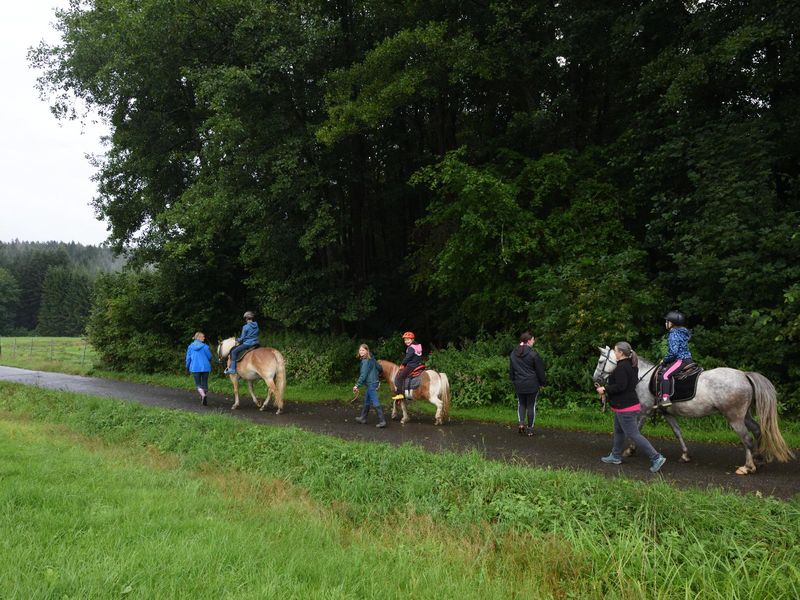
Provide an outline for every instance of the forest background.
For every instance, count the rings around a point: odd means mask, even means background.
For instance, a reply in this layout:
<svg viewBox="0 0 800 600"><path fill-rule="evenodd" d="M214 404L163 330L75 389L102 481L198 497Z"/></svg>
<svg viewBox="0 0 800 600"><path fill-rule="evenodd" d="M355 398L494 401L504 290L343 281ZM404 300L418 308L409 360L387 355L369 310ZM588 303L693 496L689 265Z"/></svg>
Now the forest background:
<svg viewBox="0 0 800 600"><path fill-rule="evenodd" d="M214 337L237 333L244 309L257 310L266 342L284 348L298 378L353 378L353 340L371 340L384 358L400 357L399 332L412 328L431 355L428 363L453 373L456 401L469 405L507 400L506 357L521 330L532 329L547 363L553 398L586 389L597 346L628 339L643 353L658 359L666 310L680 308L694 331L692 349L705 367L724 365L761 371L780 386L784 411L800 412L800 202L798 196L800 113L800 5L786 1L443 1L91 0L72 3L55 18L62 42L31 49L31 65L42 70L41 89L59 118L84 118L95 111L111 124L106 155L98 159L96 210L110 225L110 244L130 258L125 271L98 278L89 332L94 347L115 368L152 370L171 365L195 329Z"/></svg>

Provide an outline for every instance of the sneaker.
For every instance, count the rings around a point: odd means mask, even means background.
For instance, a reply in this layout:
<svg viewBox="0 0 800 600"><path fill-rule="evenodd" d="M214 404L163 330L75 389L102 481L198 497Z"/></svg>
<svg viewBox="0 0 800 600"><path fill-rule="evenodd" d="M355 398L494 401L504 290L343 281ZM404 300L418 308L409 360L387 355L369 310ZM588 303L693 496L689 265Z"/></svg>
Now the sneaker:
<svg viewBox="0 0 800 600"><path fill-rule="evenodd" d="M657 473L665 463L667 459L663 455L659 455L651 464L650 471L653 473Z"/></svg>
<svg viewBox="0 0 800 600"><path fill-rule="evenodd" d="M519 425L518 427L518 431L519 435L525 435L526 432L525 429L524 425Z"/></svg>
<svg viewBox="0 0 800 600"><path fill-rule="evenodd" d="M228 375L232 374L236 374L236 370L226 369L225 368L224 374L228 374Z"/></svg>
<svg viewBox="0 0 800 600"><path fill-rule="evenodd" d="M403 394L397 394L393 396L392 395L392 400L399 401L399 400L403 400L404 396Z"/></svg>
<svg viewBox="0 0 800 600"><path fill-rule="evenodd" d="M672 403L668 397L664 397L666 398L661 398L658 402L658 407L664 407L662 408L668 407L672 405Z"/></svg>
<svg viewBox="0 0 800 600"><path fill-rule="evenodd" d="M601 457L601 461L607 464L611 464L618 465L623 463L622 459L610 453L609 455Z"/></svg>
<svg viewBox="0 0 800 600"><path fill-rule="evenodd" d="M380 421L376 426L376 428L385 428L387 425L385 419L384 421Z"/></svg>
<svg viewBox="0 0 800 600"><path fill-rule="evenodd" d="M528 427L526 431L526 435L529 437L533 437L534 435L534 431L532 427Z"/></svg>

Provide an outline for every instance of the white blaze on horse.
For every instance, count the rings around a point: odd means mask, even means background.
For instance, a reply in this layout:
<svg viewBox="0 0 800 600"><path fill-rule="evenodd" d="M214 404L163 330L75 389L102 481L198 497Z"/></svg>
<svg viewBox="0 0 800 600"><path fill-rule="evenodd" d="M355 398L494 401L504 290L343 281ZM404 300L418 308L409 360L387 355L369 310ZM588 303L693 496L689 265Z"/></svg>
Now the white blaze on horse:
<svg viewBox="0 0 800 600"><path fill-rule="evenodd" d="M285 362L281 353L274 348L258 347L249 351L237 361L236 373L229 376L233 386L235 399L232 409L237 409L239 405L239 396L238 387L240 378L247 382L249 392L255 404L262 411L266 409L272 396L275 400L277 409L275 414L281 414L284 406L284 396L286 383ZM228 359L231 351L236 346L236 339L232 337L219 342L217 352L221 360ZM264 380L268 388L267 395L263 403L259 401L253 389L253 383L260 379Z"/></svg>
<svg viewBox="0 0 800 600"><path fill-rule="evenodd" d="M702 372L698 377L695 396L690 400L673 402L662 414L672 429L682 448L681 462L690 462L688 451L675 417L701 417L716 413L721 414L740 438L745 448L745 464L736 470L737 475L745 475L756 471L754 457L759 460L786 462L795 457L779 431L777 409L777 395L773 384L764 376L755 372L746 372L730 368L722 367ZM656 397L650 390L650 380L657 366L638 356L639 381L635 390L641 405L640 427L654 409ZM617 362L611 349L607 346L599 349L601 353L593 375L594 383L605 383L616 367ZM756 411L760 424L753 418L752 409Z"/></svg>
<svg viewBox="0 0 800 600"><path fill-rule="evenodd" d="M449 379L445 373L440 373L431 369L426 369L420 376L420 386L410 391L411 399L415 400L426 399L436 407L435 424L440 426L449 419L449 412L451 399ZM398 393L395 383L395 377L401 366L387 360L378 360L383 370L383 375L389 385L393 395ZM404 399L392 403L392 419L397 418L397 405L399 402L403 415L400 423L406 424L410 419L407 409L407 397L404 393Z"/></svg>

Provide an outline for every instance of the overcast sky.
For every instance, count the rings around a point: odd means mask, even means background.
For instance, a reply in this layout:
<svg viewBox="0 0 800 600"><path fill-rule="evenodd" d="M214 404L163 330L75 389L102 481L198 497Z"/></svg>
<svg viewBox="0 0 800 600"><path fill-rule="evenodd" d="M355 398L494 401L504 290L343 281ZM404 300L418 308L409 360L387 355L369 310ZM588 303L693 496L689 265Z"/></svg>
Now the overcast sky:
<svg viewBox="0 0 800 600"><path fill-rule="evenodd" d="M26 51L44 38L51 42L58 39L52 25L55 8L66 6L66 0L16 0L4 4L0 28L0 81L2 85L0 96L0 241L21 240L40 241L57 240L96 244L103 242L107 236L105 224L96 220L90 202L95 195L95 185L91 180L94 170L84 155L102 153L100 138L107 131L101 126L57 121L34 87L38 73L27 67Z"/></svg>

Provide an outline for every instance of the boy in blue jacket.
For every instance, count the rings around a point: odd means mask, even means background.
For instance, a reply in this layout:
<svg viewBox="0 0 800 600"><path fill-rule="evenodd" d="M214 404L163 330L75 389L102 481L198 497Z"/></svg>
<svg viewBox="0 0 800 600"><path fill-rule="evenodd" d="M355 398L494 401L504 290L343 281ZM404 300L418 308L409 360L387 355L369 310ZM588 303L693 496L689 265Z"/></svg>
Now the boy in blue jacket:
<svg viewBox="0 0 800 600"><path fill-rule="evenodd" d="M243 316L246 322L242 329L241 335L237 340L237 346L230 352L230 366L223 372L226 374L236 374L236 363L240 355L248 348L258 345L259 341L259 326L254 320L254 313L251 311L246 311Z"/></svg>

